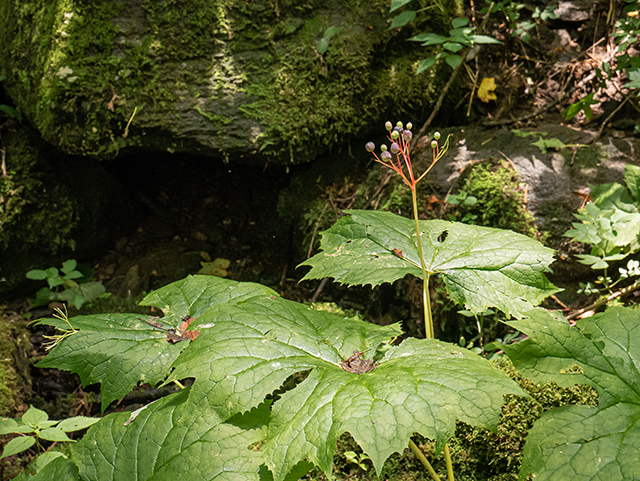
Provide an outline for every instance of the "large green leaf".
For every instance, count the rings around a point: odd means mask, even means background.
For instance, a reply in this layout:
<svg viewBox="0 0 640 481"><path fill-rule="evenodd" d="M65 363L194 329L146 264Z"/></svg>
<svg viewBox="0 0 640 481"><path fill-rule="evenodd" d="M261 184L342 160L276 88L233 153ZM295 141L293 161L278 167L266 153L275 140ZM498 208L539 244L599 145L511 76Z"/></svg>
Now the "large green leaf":
<svg viewBox="0 0 640 481"><path fill-rule="evenodd" d="M265 431L264 422L268 420L269 407L259 409L261 416L253 416L254 422L244 422L241 427L230 423L223 423L213 410L206 404L195 405L188 400L188 389L156 401L135 413L120 413L108 415L90 429L78 443L72 446L72 458L79 468L83 480L94 481L177 481L181 480L196 481L259 481L259 468L263 464L261 452L250 448L264 438Z"/></svg>
<svg viewBox="0 0 640 481"><path fill-rule="evenodd" d="M43 360L38 363L37 367L51 367L76 373L80 376L83 385L102 383L102 412L113 401L126 395L141 381L154 385L164 380L173 362L184 348L183 343L171 344L167 340L165 331L155 328L143 321L153 322L153 317L134 314L98 314L100 315L78 316L68 320L77 332L62 339ZM69 325L59 319L46 319L38 323L52 325L59 329L68 329Z"/></svg>
<svg viewBox="0 0 640 481"><path fill-rule="evenodd" d="M515 384L480 357L453 345L433 340L408 339L400 346L392 350L372 372L358 375L335 367L315 369L306 380L276 403L267 441L263 448L267 464L273 471L277 481L301 458L306 457L330 474L336 439L347 430L370 457L379 474L385 459L395 452L402 452L414 432L437 440L437 452L454 433L456 419L481 427L496 428L504 393L524 394Z"/></svg>
<svg viewBox="0 0 640 481"><path fill-rule="evenodd" d="M104 314L73 317L69 321L77 332L62 339L38 366L68 370L79 374L84 385L102 383L102 411L112 402L126 395L140 382L147 382L155 385L165 379L173 362L186 346L186 342L170 343L167 339L167 332L148 323L156 322L168 329L178 329L183 318L189 316L197 318L206 310L220 303L240 302L255 295L276 294L270 289L262 285L228 281L221 283L211 276L190 276L185 279L166 286L148 295L140 304L157 307L165 312L165 317L160 319L134 314ZM38 323L51 325L60 330L69 330L69 325L61 319L45 319Z"/></svg>
<svg viewBox="0 0 640 481"><path fill-rule="evenodd" d="M440 448L454 432L456 418L482 427L496 427L503 395L510 392L523 393L514 383L483 359L463 349L434 340L407 340L398 347L391 348L373 371L358 374L344 370L341 363L355 351L362 351L371 359L380 343L399 334L398 325L382 327L313 310L305 306L273 296L253 297L239 304L221 304L205 312L196 322L208 327L176 360L171 378L196 377L189 398L194 403L209 402L223 420L255 406L296 372L311 371L306 379L284 395L274 406L274 421L270 424L268 438L262 450L276 481L282 480L299 461L306 458L330 474L337 437L348 430L370 457L378 471L391 453L403 451L412 433L417 432L437 440Z"/></svg>
<svg viewBox="0 0 640 481"><path fill-rule="evenodd" d="M640 480L640 450L640 374L637 369L640 364L640 311L616 307L596 316L582 320L574 327L561 317L541 310L532 311L529 318L512 322L513 327L530 335L530 339L504 348L518 370L525 376L539 382L555 381L563 387L587 382L598 391L600 403L596 409L586 406L569 406L550 410L535 424L528 436L524 451L521 479L534 472L536 480L553 480L582 481L607 479L607 481Z"/></svg>
<svg viewBox="0 0 640 481"><path fill-rule="evenodd" d="M496 307L519 318L546 297L558 291L544 275L553 259L553 251L533 239L510 231L435 220L420 221L421 236L428 275L441 274L452 299L473 312L481 312L490 307ZM387 212L371 211L347 211L348 215L339 220L333 227L323 233L321 245L323 251L301 264L313 266L304 279L332 277L337 281L349 284L370 284L374 286L386 282L392 282L408 274L422 277L416 239L414 221Z"/></svg>
<svg viewBox="0 0 640 481"><path fill-rule="evenodd" d="M314 310L307 306L272 295L267 295L236 304L221 304L208 310L192 324L194 329L205 328L176 361L169 380L196 377L191 396L195 403L205 396L224 419L257 405L268 394L279 388L290 375L320 366L337 367L357 349L371 358L380 344L401 334L399 324L383 327L362 321L345 319L340 316ZM214 278L222 285L232 282L221 278Z"/></svg>
<svg viewBox="0 0 640 481"><path fill-rule="evenodd" d="M218 282L218 280L206 275L188 276L189 277L168 285L153 292L144 298L140 305L156 307L163 311L165 317L173 327L177 327L185 316L197 318L208 309L218 304L231 302L235 303L243 301L252 297L266 295L278 295L275 291L263 285L252 283L241 283L233 281Z"/></svg>

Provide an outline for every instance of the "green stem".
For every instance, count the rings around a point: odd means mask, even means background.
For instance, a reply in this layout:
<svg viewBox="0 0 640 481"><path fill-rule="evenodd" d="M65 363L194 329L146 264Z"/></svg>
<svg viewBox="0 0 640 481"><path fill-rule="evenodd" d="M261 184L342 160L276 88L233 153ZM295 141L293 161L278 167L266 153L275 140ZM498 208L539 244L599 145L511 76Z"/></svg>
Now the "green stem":
<svg viewBox="0 0 640 481"><path fill-rule="evenodd" d="M450 452L448 445L449 444L445 444L444 451L447 470L448 481L455 481L454 476Z"/></svg>
<svg viewBox="0 0 640 481"><path fill-rule="evenodd" d="M441 481L439 477L427 459L414 442L411 439L408 444L414 453L427 469L429 473L434 481Z"/></svg>
<svg viewBox="0 0 640 481"><path fill-rule="evenodd" d="M185 389L185 386L177 380L173 380L174 383L181 389Z"/></svg>
<svg viewBox="0 0 640 481"><path fill-rule="evenodd" d="M423 279L423 298L424 312L425 336L427 339L434 338L434 333L430 302L429 289L429 276L427 275L423 251L421 239L421 235L418 216L417 196L415 186L411 190L412 194L413 210L416 229L417 245L419 254Z"/></svg>

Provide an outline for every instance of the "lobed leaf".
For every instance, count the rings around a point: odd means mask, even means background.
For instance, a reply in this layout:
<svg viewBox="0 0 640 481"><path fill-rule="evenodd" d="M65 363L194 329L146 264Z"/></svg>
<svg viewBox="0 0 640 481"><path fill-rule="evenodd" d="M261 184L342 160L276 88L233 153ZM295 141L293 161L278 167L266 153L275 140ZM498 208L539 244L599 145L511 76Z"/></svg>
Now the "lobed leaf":
<svg viewBox="0 0 640 481"><path fill-rule="evenodd" d="M102 401L102 412L113 401L126 395L140 382L147 382L154 385L164 380L173 362L184 348L181 343L171 344L167 340L165 331L155 328L143 321L153 322L153 317L134 314L98 314L94 315L74 317L68 320L77 331L61 340L37 366L54 368L73 372L79 375L84 386L95 383L101 383ZM67 323L57 319L45 319L37 324L48 324L60 329L69 329Z"/></svg>
<svg viewBox="0 0 640 481"><path fill-rule="evenodd" d="M207 311L194 322L195 328L208 326L174 363L175 368L168 381L192 377L196 379L191 392L192 399L197 403L205 396L223 419L247 410L262 402L266 395L279 388L290 375L320 366L335 367L357 350L373 355L375 349L383 342L402 334L399 325L377 326L360 320L348 320L333 314L314 310L307 306L267 294L236 304L221 304ZM222 284L229 282L223 279L216 279Z"/></svg>
<svg viewBox="0 0 640 481"><path fill-rule="evenodd" d="M514 383L481 358L461 348L434 340L406 340L400 347L392 348L372 371L358 374L344 370L341 362L355 351L365 352L370 358L378 345L400 334L399 326L378 326L352 319L346 319L274 296L253 297L238 304L221 304L207 311L196 320L196 328L207 326L174 363L175 370L169 379L195 378L188 400L192 403L210 405L222 420L243 412L257 405L294 373L311 371L306 379L276 402L267 440L262 448L266 463L277 481L281 481L302 459L308 459L330 474L337 436L348 430L370 456L378 472L390 454L403 450L414 432L436 439L440 448L454 432L456 418L484 427L494 427L498 419L503 394L510 392L523 393ZM222 285L231 281L215 279Z"/></svg>
<svg viewBox="0 0 640 481"><path fill-rule="evenodd" d="M427 275L442 274L451 299L474 312L480 312L494 306L508 314L521 317L536 304L559 290L548 281L544 274L552 260L552 251L533 239L510 231L436 220L419 221ZM333 277L336 281L348 284L370 284L374 286L387 282L392 282L409 274L422 278L414 221L387 212L371 211L346 211L349 215L342 218L332 227L322 234L321 252L301 264L313 267L303 279Z"/></svg>
<svg viewBox="0 0 640 481"><path fill-rule="evenodd" d="M48 355L39 363L37 367L51 367L76 373L80 376L83 385L101 383L102 397L102 412L113 401L126 395L140 382L148 382L154 386L165 379L173 362L187 345L183 342L172 344L167 339L167 332L148 323L159 322L165 328L178 329L184 317L198 317L206 310L220 303L239 302L259 294L277 294L270 289L262 285L227 281L220 283L210 276L191 276L157 290L145 297L141 305L154 306L165 311L165 317L159 318L134 314L103 314L73 317L69 321L77 332L60 340ZM69 330L69 325L60 319L44 319L37 324L49 324L62 331Z"/></svg>
<svg viewBox="0 0 640 481"><path fill-rule="evenodd" d="M337 438L344 432L348 431L371 459L377 472L381 471L384 462L393 452L402 452L413 433L419 433L437 441L436 451L442 448L455 431L455 420L459 419L477 426L494 429L497 424L504 393L524 394L514 383L479 356L450 344L431 339L427 340L408 339L392 350L373 371L359 375L333 367L319 367L313 370L307 379L291 391L285 393L275 406L267 440L263 448L267 464L274 473L275 480L279 481L298 460L307 457L329 475Z"/></svg>
<svg viewBox="0 0 640 481"><path fill-rule="evenodd" d="M637 468L640 464L640 456L637 447L640 442L640 374L637 369L640 364L640 312L628 308L614 307L601 314L581 320L573 327L559 315L540 310L531 311L528 318L511 322L513 327L529 335L531 339L503 348L519 371L525 376L539 382L555 381L561 386L588 383L598 391L600 404L596 409L586 406L568 406L547 411L529 433L524 450L524 456L520 479L524 479L533 472L537 480L593 480L606 479L610 481L639 479Z"/></svg>
<svg viewBox="0 0 640 481"><path fill-rule="evenodd" d="M197 318L208 309L218 304L230 302L238 303L255 296L270 295L278 295L275 291L263 285L251 283L242 283L231 281L221 284L216 282L209 276L189 276L184 279L173 283L154 291L144 298L140 305L145 306L153 306L161 310L171 326L177 328L184 317L188 316Z"/></svg>
<svg viewBox="0 0 640 481"><path fill-rule="evenodd" d="M86 435L72 447L72 458L79 468L83 480L94 481L181 481L242 481L259 480L259 469L263 462L261 452L250 448L264 437L264 423L268 414L268 408L242 427L222 422L213 409L205 403L196 405L188 400L189 388L147 405L128 423L131 417L129 413L118 413L109 415L90 428Z"/></svg>

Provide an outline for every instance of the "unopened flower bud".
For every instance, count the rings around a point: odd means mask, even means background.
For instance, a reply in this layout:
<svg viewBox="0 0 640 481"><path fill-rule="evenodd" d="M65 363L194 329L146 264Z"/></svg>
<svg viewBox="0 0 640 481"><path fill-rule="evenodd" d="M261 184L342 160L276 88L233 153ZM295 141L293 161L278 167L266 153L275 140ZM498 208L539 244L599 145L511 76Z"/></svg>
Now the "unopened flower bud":
<svg viewBox="0 0 640 481"><path fill-rule="evenodd" d="M380 148L381 151L384 152L388 150L388 149L386 144L382 144Z"/></svg>
<svg viewBox="0 0 640 481"><path fill-rule="evenodd" d="M409 130L404 130L402 134L403 139L408 142L411 141L412 137L412 132Z"/></svg>
<svg viewBox="0 0 640 481"><path fill-rule="evenodd" d="M439 132L435 132L434 134L434 138L436 141L440 139L441 138L441 134Z"/></svg>
<svg viewBox="0 0 640 481"><path fill-rule="evenodd" d="M413 127L411 122L409 122L408 124L407 122L406 129L411 130L412 128Z"/></svg>
<svg viewBox="0 0 640 481"><path fill-rule="evenodd" d="M391 144L390 148L390 152L393 154L397 154L400 152L400 148L398 144L394 142L394 143Z"/></svg>
<svg viewBox="0 0 640 481"><path fill-rule="evenodd" d="M393 140L397 140L398 139L400 135L398 131L396 130L394 130L391 134L391 136Z"/></svg>
<svg viewBox="0 0 640 481"><path fill-rule="evenodd" d="M375 144L372 142L368 142L365 146L365 148L367 151L368 152L373 152L375 149Z"/></svg>
<svg viewBox="0 0 640 481"><path fill-rule="evenodd" d="M398 121L396 125L399 129L402 129L403 127L403 123L400 121Z"/></svg>
<svg viewBox="0 0 640 481"><path fill-rule="evenodd" d="M386 151L383 151L381 155L381 159L384 161L391 161L392 157L390 152Z"/></svg>
<svg viewBox="0 0 640 481"><path fill-rule="evenodd" d="M437 148L438 144L436 140L434 140L431 142L431 146L433 149Z"/></svg>
<svg viewBox="0 0 640 481"><path fill-rule="evenodd" d="M389 121L388 120L385 124L385 126L386 130L391 131L393 127L391 122Z"/></svg>

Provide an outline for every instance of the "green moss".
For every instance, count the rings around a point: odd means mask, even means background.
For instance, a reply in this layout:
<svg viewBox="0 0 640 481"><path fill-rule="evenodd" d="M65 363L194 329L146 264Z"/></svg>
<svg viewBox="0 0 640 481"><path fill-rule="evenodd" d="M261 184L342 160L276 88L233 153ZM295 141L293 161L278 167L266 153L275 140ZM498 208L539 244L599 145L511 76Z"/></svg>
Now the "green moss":
<svg viewBox="0 0 640 481"><path fill-rule="evenodd" d="M22 129L15 133L4 136L8 175L0 178L0 251L5 255L9 252L26 252L36 250L45 250L54 254L63 248L73 246L70 233L77 224L76 203L71 199L65 186L51 181L52 168L42 160L37 139L27 129Z"/></svg>
<svg viewBox="0 0 640 481"><path fill-rule="evenodd" d="M0 362L1 366L0 373L0 417L14 417L18 411L31 394L30 367L28 357L30 350L30 337L25 328L25 322L17 315L9 315L0 313L0 331L2 335L0 339Z"/></svg>
<svg viewBox="0 0 640 481"><path fill-rule="evenodd" d="M497 160L490 161L474 164L463 175L459 190L477 198L478 202L471 206L459 206L453 218L458 219L469 214L476 216L475 223L479 225L511 230L536 238L541 237L533 216L526 208L525 193L518 179L516 170L505 161Z"/></svg>
<svg viewBox="0 0 640 481"><path fill-rule="evenodd" d="M389 109L423 111L431 104L439 84L427 75L414 76L415 67L425 54L404 40L418 29L437 30L449 22L442 13L422 17L413 31L409 26L399 32L387 32L388 0L362 2L358 0L260 3L225 0L144 0L134 6L122 0L81 1L57 0L50 2L8 0L0 5L0 54L9 94L48 141L71 153L104 157L115 156L122 147L141 145L158 149L198 150L194 147L175 146L163 130L172 131L177 117L203 146L227 155L237 151L268 155L280 162L309 160L335 143L366 128L367 123ZM324 30L331 24L341 27L323 56L314 49ZM199 111L214 116L213 127L198 123ZM132 128L124 138L125 127L132 120Z"/></svg>

